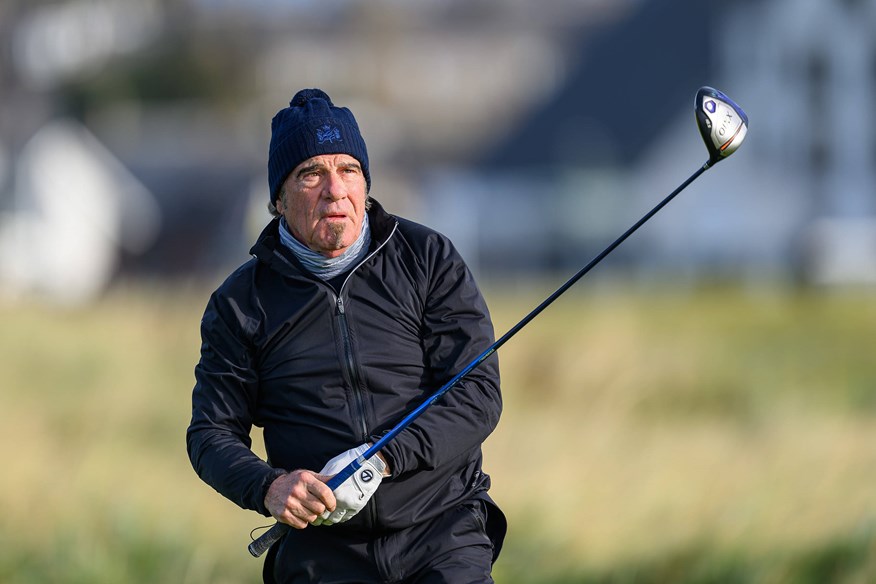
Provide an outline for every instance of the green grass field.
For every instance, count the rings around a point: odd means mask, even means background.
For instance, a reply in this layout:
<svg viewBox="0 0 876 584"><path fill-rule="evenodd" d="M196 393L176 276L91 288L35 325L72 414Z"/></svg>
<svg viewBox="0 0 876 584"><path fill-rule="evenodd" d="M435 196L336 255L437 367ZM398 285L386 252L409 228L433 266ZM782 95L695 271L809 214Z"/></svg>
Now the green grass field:
<svg viewBox="0 0 876 584"><path fill-rule="evenodd" d="M693 292L623 293L620 288L588 293L572 291L500 350L506 408L501 423L485 446L487 471L494 479L493 495L509 516L510 531L494 576L502 583L861 583L876 580L876 295L864 293L773 292L718 289ZM4 462L0 488L0 583L259 583L261 563L246 553L250 530L267 522L225 500L196 478L185 455L184 434L189 418L192 371L198 357L198 323L207 294L156 289L113 293L93 307L71 311L31 304L0 304L4 332L0 337L0 453ZM553 289L517 294L486 288L498 334L503 333Z"/></svg>

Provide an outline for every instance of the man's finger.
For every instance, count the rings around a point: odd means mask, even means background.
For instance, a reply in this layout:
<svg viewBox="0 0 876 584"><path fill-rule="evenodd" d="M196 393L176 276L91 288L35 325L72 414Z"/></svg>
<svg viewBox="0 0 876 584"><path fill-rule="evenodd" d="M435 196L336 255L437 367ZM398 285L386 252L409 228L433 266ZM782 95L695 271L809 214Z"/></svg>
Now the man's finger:
<svg viewBox="0 0 876 584"><path fill-rule="evenodd" d="M326 483L332 476L326 475L314 474L313 477L317 480L308 483L308 490L320 500L327 510L332 511L336 508L336 500L334 494Z"/></svg>
<svg viewBox="0 0 876 584"><path fill-rule="evenodd" d="M277 520L287 524L296 529L304 529L309 523L298 516L289 509L287 508L286 512L284 512Z"/></svg>
<svg viewBox="0 0 876 584"><path fill-rule="evenodd" d="M326 506L320 499L311 496L304 500L299 501L302 512L311 515L308 520L312 521L314 518L319 517L329 510Z"/></svg>

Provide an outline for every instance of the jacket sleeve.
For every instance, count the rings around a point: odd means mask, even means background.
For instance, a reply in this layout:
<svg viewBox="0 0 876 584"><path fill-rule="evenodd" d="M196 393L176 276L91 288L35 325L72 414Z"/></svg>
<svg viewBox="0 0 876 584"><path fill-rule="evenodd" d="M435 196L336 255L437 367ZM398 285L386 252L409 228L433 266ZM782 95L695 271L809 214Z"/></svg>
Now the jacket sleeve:
<svg viewBox="0 0 876 584"><path fill-rule="evenodd" d="M392 476L419 469L430 470L458 459L461 465L480 451L480 445L497 426L502 408L498 360L494 353L427 409L403 432L386 446L383 454L389 459ZM428 291L424 307L422 340L426 362L437 385L431 391L436 391L478 357L494 342L493 328L487 306L470 271L456 250L446 238L438 237L428 249L425 260Z"/></svg>
<svg viewBox="0 0 876 584"><path fill-rule="evenodd" d="M258 378L252 366L252 355L245 332L246 321L234 303L221 299L217 292L213 294L201 322L201 358L195 369L195 384L192 397L192 418L187 433L187 447L190 460L199 477L227 498L243 508L255 510L268 517L263 499L268 485L283 472L272 468L252 451L250 433L258 383Z"/></svg>

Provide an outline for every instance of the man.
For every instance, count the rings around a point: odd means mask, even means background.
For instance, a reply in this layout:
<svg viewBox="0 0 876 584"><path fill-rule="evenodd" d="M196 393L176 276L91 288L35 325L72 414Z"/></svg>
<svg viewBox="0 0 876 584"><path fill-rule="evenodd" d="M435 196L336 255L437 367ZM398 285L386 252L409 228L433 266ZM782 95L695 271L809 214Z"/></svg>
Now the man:
<svg viewBox="0 0 876 584"><path fill-rule="evenodd" d="M366 147L352 112L334 105L324 91L302 90L273 118L268 167L272 219L251 250L252 258L232 274L211 296L201 324L202 346L193 393L193 415L186 439L191 462L201 478L230 500L294 527L269 552L264 571L265 582L417 582L488 582L505 534L505 517L487 495L490 479L481 469L481 444L497 425L502 407L497 359L492 356L431 407L334 492L324 483L494 342L488 309L466 265L446 236L388 213L368 195L371 183ZM251 425L263 427L268 463L251 452Z"/></svg>

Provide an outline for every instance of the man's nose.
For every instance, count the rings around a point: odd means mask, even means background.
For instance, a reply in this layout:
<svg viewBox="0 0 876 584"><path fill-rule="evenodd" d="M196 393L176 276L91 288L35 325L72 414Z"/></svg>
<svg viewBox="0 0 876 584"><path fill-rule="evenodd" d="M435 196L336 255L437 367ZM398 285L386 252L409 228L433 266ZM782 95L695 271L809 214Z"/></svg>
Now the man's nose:
<svg viewBox="0 0 876 584"><path fill-rule="evenodd" d="M325 184L325 194L332 199L343 199L346 195L346 186L339 173L335 172L330 172L325 176L327 176Z"/></svg>

